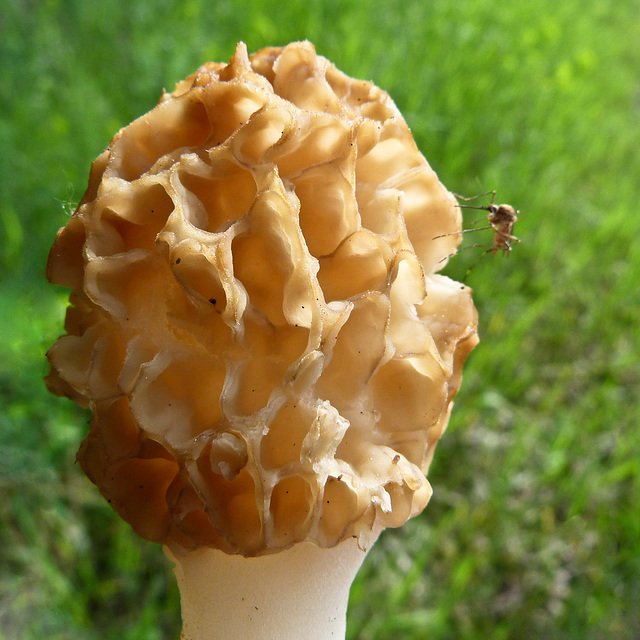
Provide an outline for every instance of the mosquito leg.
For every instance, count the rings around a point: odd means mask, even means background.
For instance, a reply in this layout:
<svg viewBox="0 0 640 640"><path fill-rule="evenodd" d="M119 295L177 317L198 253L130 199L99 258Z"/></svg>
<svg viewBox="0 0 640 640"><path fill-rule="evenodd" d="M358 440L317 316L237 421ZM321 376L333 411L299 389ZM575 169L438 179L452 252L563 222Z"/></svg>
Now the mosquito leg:
<svg viewBox="0 0 640 640"><path fill-rule="evenodd" d="M459 234L472 232L490 229L494 229L490 224L489 226L470 229L465 229L447 234L443 234L432 238L432 240L455 235L459 235ZM484 218L480 219L483 220Z"/></svg>
<svg viewBox="0 0 640 640"><path fill-rule="evenodd" d="M490 195L492 196L491 204L493 204L494 198L495 200L496 190L490 191L484 193L469 197L465 197L454 193L453 195L458 199L466 201L466 202L471 201Z"/></svg>
<svg viewBox="0 0 640 640"><path fill-rule="evenodd" d="M468 223L466 224L472 225L476 224L482 221L486 221L487 217L485 216L482 217L470 223ZM471 231L474 230L479 230L486 229L489 227L480 227L482 228L475 229L471 229Z"/></svg>
<svg viewBox="0 0 640 640"><path fill-rule="evenodd" d="M464 251L476 248L482 248L486 250L481 257L494 248L491 246L478 244L468 245L470 246L460 248L456 251L448 255L441 259L438 263L444 262L447 259L457 255Z"/></svg>
<svg viewBox="0 0 640 640"><path fill-rule="evenodd" d="M467 270L462 280L463 284L465 282L468 276L471 271L485 255L491 251L492 251L493 247L489 247L482 253L480 255L471 265Z"/></svg>

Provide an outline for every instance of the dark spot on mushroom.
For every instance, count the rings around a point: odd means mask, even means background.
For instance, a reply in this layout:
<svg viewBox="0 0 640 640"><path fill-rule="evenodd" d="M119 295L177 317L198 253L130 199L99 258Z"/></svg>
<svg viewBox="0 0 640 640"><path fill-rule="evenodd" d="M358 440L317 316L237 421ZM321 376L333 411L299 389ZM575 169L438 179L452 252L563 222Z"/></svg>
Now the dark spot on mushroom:
<svg viewBox="0 0 640 640"><path fill-rule="evenodd" d="M181 258L177 258L175 264L180 264L181 260Z"/></svg>
<svg viewBox="0 0 640 640"><path fill-rule="evenodd" d="M212 305L215 305L216 303L216 299L214 298L210 298L209 301Z"/></svg>

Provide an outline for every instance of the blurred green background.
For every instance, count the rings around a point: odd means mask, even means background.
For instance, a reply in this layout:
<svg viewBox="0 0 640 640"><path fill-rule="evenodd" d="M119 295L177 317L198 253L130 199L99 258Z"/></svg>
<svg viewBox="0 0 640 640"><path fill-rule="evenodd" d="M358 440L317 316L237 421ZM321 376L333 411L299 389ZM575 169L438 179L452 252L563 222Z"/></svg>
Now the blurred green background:
<svg viewBox="0 0 640 640"><path fill-rule="evenodd" d="M141 541L113 515L74 463L75 450L85 431L88 416L63 399L49 397L41 381L46 369L43 354L61 331L67 292L46 284L43 271L48 248L84 191L90 164L119 128L154 106L160 94L207 60L227 61L239 39L251 50L306 38L348 75L372 80L391 94L411 127L421 149L449 190L469 196L496 188L499 199L522 210L515 232L522 240L509 258L485 256L468 275L480 314L481 344L471 356L450 427L440 445L429 477L436 491L427 511L398 531L387 531L371 553L353 589L349 617L349 639L640 638L640 364L640 215L640 6L637 0L424 1L288 0L269 10L262 1L235 2L188 0L2 0L0 18L0 639L162 640L179 638L179 596L160 547ZM476 247L452 259L446 272L460 279L482 251ZM491 233L466 234L466 244L491 242Z"/></svg>

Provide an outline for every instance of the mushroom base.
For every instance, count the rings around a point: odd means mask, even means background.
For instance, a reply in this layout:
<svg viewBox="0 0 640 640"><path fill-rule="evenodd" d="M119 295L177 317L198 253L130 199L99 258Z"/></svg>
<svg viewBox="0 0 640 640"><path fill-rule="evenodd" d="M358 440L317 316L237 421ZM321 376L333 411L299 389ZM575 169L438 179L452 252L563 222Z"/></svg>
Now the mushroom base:
<svg viewBox="0 0 640 640"><path fill-rule="evenodd" d="M328 550L306 541L272 555L246 558L238 555L229 555L216 549L202 549L177 556L165 547L165 552L173 564L180 591L183 625L182 640L231 640L251 638L263 640L336 640L345 637L347 608L350 586L367 553L358 546L357 540L349 539ZM377 537L379 531L372 536L369 549Z"/></svg>

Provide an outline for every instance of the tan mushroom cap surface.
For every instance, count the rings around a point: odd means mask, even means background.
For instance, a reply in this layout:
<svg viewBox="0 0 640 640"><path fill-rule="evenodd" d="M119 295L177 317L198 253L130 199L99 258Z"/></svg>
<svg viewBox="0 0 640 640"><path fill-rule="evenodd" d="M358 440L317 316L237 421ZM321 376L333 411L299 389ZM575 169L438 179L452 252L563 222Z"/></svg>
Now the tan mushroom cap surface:
<svg viewBox="0 0 640 640"><path fill-rule="evenodd" d="M407 125L388 95L369 82L349 78L316 52L309 42L247 53L242 42L228 64L207 63L163 97L154 109L121 130L92 165L88 188L72 219L59 231L46 268L50 281L72 289L65 325L66 333L49 349L48 389L93 410L90 430L77 456L82 468L112 506L142 536L177 550L211 547L248 556L270 553L306 539L327 548L350 536L365 536L374 526L397 527L426 507L432 491L425 475L436 445L446 426L466 356L477 343L477 319L469 288L436 273L459 243L459 232L462 222L454 197L444 188L416 146Z"/></svg>

